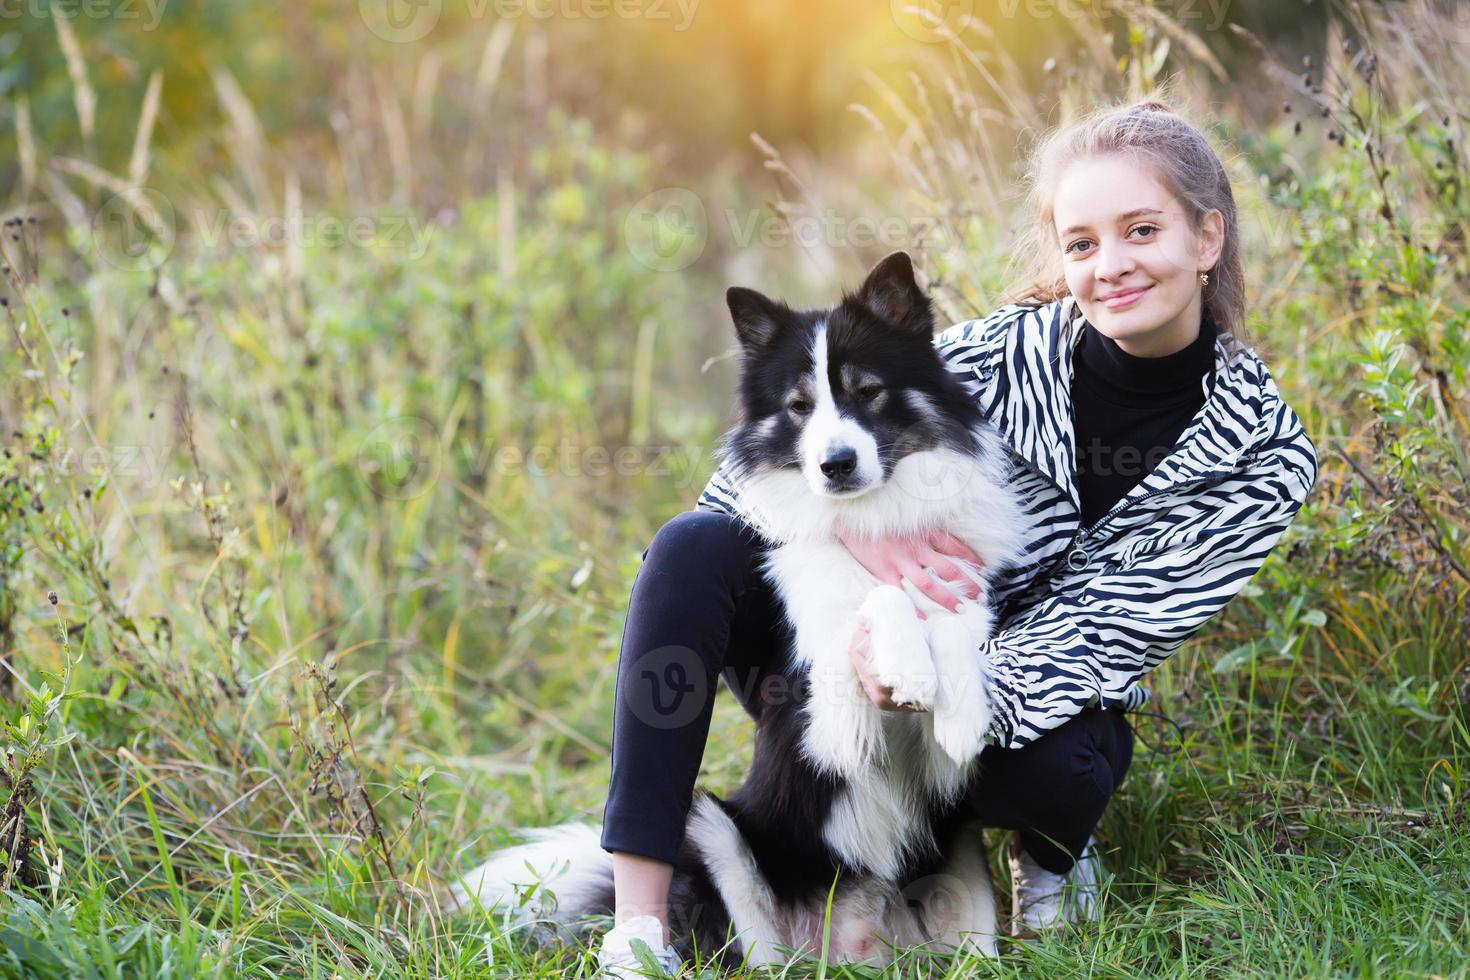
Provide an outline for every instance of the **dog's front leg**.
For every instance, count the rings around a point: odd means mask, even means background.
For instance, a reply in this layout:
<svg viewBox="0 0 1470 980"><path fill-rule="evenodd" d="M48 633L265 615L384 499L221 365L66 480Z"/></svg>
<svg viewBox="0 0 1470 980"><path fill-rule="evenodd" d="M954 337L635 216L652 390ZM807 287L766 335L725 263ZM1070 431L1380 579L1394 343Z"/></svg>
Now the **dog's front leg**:
<svg viewBox="0 0 1470 980"><path fill-rule="evenodd" d="M937 679L926 636L913 602L900 587L881 584L872 590L864 600L861 611L870 624L869 671L879 683L891 689L891 699L896 703L929 709L935 703Z"/></svg>
<svg viewBox="0 0 1470 980"><path fill-rule="evenodd" d="M986 685L981 646L991 632L991 614L988 608L977 607L957 615L942 613L928 619L928 643L938 678L933 709L933 729L935 741L954 762L963 767L980 753L992 719L991 701Z"/></svg>
<svg viewBox="0 0 1470 980"><path fill-rule="evenodd" d="M771 555L769 571L784 602L795 633L797 666L805 669L809 687L804 708L808 723L803 734L803 752L817 767L850 778L862 773L884 753L881 712L867 699L847 652L856 626L855 608L868 585L862 569L841 546L808 546L783 548Z"/></svg>

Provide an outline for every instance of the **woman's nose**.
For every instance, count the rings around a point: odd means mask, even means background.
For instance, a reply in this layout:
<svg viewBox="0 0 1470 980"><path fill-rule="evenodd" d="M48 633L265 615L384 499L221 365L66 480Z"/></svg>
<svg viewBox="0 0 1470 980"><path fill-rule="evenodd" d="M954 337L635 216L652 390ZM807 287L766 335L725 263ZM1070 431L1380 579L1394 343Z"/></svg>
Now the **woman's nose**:
<svg viewBox="0 0 1470 980"><path fill-rule="evenodd" d="M1133 269L1134 264L1122 242L1104 242L1099 244L1096 268L1096 274L1099 278L1107 280L1117 279Z"/></svg>

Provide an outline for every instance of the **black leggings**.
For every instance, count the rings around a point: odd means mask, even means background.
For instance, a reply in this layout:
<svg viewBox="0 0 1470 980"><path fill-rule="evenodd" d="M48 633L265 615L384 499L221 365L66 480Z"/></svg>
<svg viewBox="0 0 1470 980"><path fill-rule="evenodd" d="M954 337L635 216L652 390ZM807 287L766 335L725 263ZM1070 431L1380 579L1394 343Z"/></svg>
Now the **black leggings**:
<svg viewBox="0 0 1470 980"><path fill-rule="evenodd" d="M719 676L758 722L764 697L791 689L782 672L788 661L793 636L775 592L759 572L764 543L745 523L719 511L697 510L680 513L661 528L646 551L631 593L618 666L609 796L604 815L602 848L676 862L710 723ZM962 806L982 825L1018 830L1023 847L1043 868L1060 873L1071 869L1131 762L1133 733L1121 711L1086 708L1076 717L1021 749L987 746Z"/></svg>

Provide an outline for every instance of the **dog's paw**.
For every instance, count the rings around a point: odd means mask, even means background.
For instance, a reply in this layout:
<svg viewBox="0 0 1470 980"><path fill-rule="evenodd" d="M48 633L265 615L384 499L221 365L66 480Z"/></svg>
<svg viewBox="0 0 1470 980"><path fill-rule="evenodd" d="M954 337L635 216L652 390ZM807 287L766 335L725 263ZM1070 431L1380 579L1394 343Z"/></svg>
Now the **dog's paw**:
<svg viewBox="0 0 1470 980"><path fill-rule="evenodd" d="M938 682L925 633L912 602L902 590L894 586L883 585L876 588L867 596L860 610L870 626L869 671L880 684L891 689L893 702L927 708L934 704Z"/></svg>
<svg viewBox="0 0 1470 980"><path fill-rule="evenodd" d="M991 720L989 713L978 703L973 710L959 710L958 706L948 705L935 711L933 721L933 738L945 754L959 766L964 766L976 757L984 747L985 739Z"/></svg>
<svg viewBox="0 0 1470 980"><path fill-rule="evenodd" d="M937 680L932 672L925 673L911 670L900 673L883 673L876 675L877 682L890 690L890 699L894 704L928 710L934 705L937 688Z"/></svg>
<svg viewBox="0 0 1470 980"><path fill-rule="evenodd" d="M943 751L958 764L964 765L980 752L992 720L989 694L981 667L979 646L982 638L964 618L958 617L937 618L930 626L928 640L939 679L934 710L934 739Z"/></svg>

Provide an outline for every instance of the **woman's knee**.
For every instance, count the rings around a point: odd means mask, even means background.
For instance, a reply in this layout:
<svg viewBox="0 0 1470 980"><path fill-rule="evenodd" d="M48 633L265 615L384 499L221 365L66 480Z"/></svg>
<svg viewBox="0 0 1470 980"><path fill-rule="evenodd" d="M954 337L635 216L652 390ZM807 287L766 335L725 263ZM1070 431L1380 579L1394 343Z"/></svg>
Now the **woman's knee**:
<svg viewBox="0 0 1470 980"><path fill-rule="evenodd" d="M660 528L643 554L644 565L664 572L682 575L694 575L715 572L726 575L741 574L754 567L753 558L760 542L753 531L739 519L725 513L706 509L679 512Z"/></svg>
<svg viewBox="0 0 1470 980"><path fill-rule="evenodd" d="M982 756L980 777L973 788L974 799L981 812L995 816L998 826L1010 825L1020 827L1049 824L1081 817L1099 817L1115 790L1127 763L1119 758L1114 713L1091 709L1021 749L1003 750L991 748Z"/></svg>
<svg viewBox="0 0 1470 980"><path fill-rule="evenodd" d="M1131 740L1131 732L1119 732L1118 723L1127 724L1119 712L1093 708L1085 710L1067 724L1028 747L1032 756L1025 761L1026 768L1035 774L1035 783L1041 787L1050 787L1075 800L1095 800L1100 808L1115 792L1131 756L1131 745L1121 741L1126 737Z"/></svg>

